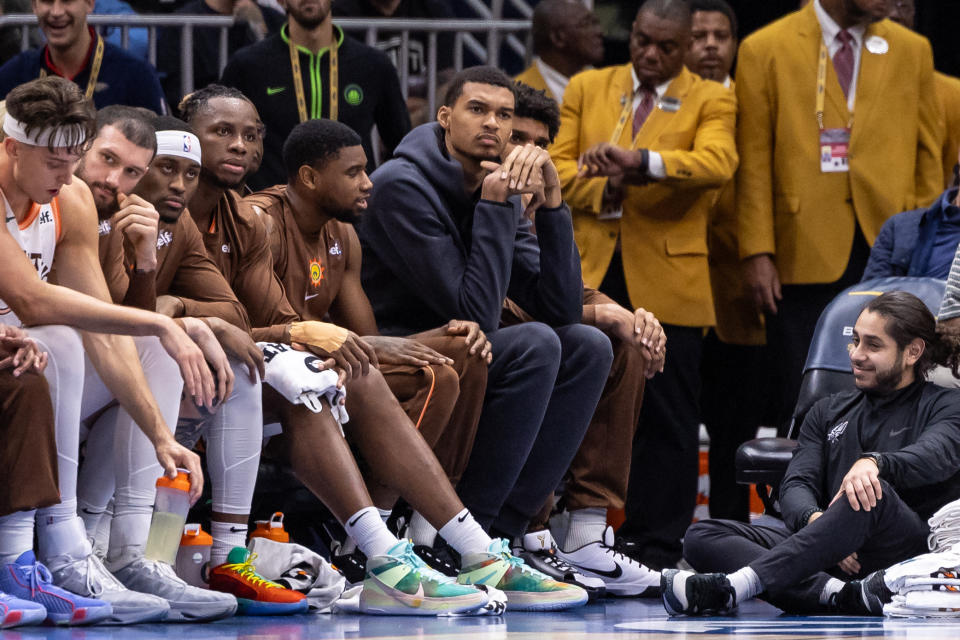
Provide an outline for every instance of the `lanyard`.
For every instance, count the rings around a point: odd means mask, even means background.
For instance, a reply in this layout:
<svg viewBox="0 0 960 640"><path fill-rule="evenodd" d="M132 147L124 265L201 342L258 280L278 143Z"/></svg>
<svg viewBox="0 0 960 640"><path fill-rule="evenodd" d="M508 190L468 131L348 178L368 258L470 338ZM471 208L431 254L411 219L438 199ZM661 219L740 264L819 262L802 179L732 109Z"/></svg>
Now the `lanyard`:
<svg viewBox="0 0 960 640"><path fill-rule="evenodd" d="M629 100L627 95L625 94L621 96L620 102L622 106L621 113L610 140L610 144L617 144L624 129L626 123L630 116L632 109L632 101Z"/></svg>
<svg viewBox="0 0 960 640"><path fill-rule="evenodd" d="M102 64L104 52L104 42L102 37L98 33L96 46L87 86L85 90L85 98L89 100L93 98L97 82L98 77ZM41 78L46 77L47 73L45 69L41 68L40 75Z"/></svg>
<svg viewBox="0 0 960 640"><path fill-rule="evenodd" d="M818 67L817 83L816 106L816 115L818 126L821 131L825 129L824 122L825 92L826 77L827 75L827 62L829 59L828 50L825 42L821 39ZM852 115L848 123L847 128L852 128L853 119Z"/></svg>
<svg viewBox="0 0 960 640"><path fill-rule="evenodd" d="M297 48L291 37L288 41L288 45L300 122L305 122L308 118L299 55ZM329 47L329 73L330 93L329 120L337 120L338 114L338 47L336 41Z"/></svg>

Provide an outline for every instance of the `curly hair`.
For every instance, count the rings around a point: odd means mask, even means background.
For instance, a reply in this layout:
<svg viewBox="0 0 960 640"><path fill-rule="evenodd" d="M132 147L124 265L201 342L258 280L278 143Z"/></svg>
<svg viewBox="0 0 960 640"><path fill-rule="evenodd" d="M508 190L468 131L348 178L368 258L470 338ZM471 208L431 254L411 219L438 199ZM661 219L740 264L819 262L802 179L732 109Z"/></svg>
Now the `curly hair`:
<svg viewBox="0 0 960 640"><path fill-rule="evenodd" d="M550 143L553 143L555 137L559 130L560 124L559 108L556 101L550 97L542 90L537 90L523 82L517 81L514 88L516 99L514 116L533 119L547 126Z"/></svg>

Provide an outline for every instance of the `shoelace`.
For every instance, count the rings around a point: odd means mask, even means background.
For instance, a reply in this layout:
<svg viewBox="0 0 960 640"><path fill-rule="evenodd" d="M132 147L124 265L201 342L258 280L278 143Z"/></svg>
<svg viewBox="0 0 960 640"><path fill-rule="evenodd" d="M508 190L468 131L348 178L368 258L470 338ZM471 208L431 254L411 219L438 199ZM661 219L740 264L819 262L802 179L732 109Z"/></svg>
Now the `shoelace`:
<svg viewBox="0 0 960 640"><path fill-rule="evenodd" d="M507 563L521 571L522 573L532 575L538 579L547 580L552 580L547 575L529 566L520 558L512 554L509 543L506 539L501 538L493 542L496 546L491 551L501 556Z"/></svg>
<svg viewBox="0 0 960 640"><path fill-rule="evenodd" d="M52 576L47 568L38 562L33 564L30 568L24 567L25 572L29 572L29 581L31 593L31 597L34 597L41 586L52 582Z"/></svg>
<svg viewBox="0 0 960 640"><path fill-rule="evenodd" d="M252 563L257 557L257 553L251 553L243 563L225 564L221 567L226 570L234 570L238 572L240 576L250 581L255 586L263 585L267 588L284 588L283 586L268 580L256 573L255 567Z"/></svg>
<svg viewBox="0 0 960 640"><path fill-rule="evenodd" d="M405 544L404 551L400 554L399 558L414 567L419 573L422 578L426 578L439 583L453 583L455 580L435 570L424 562L414 551L412 542L408 540Z"/></svg>
<svg viewBox="0 0 960 640"><path fill-rule="evenodd" d="M577 573L573 567L556 554L556 547L554 544L546 553L545 562L554 568L565 573L570 572Z"/></svg>

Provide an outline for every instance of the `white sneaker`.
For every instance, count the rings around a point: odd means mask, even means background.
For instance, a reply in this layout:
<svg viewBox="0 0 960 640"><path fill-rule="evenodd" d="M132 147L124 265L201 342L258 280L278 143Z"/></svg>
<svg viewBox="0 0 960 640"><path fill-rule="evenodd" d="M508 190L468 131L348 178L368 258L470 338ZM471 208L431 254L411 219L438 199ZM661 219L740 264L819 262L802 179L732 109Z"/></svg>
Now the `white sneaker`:
<svg viewBox="0 0 960 640"><path fill-rule="evenodd" d="M593 601L605 595L605 584L602 579L584 575L556 554L558 549L549 529L539 531L525 534L521 540L521 547L513 549L513 553L524 560L527 565L547 575L557 581L576 585L588 592L589 601Z"/></svg>
<svg viewBox="0 0 960 640"><path fill-rule="evenodd" d="M141 557L115 572L115 577L129 589L133 591L157 596L167 601L171 607L165 622L194 622L214 620L231 616L236 612L238 605L236 598L231 594L199 588L190 585L178 577L170 565Z"/></svg>
<svg viewBox="0 0 960 640"><path fill-rule="evenodd" d="M166 618L170 611L170 605L162 598L156 596L129 590L112 575L95 555L89 553L85 557L75 558L68 554L51 557L48 565L55 585L79 595L95 598L109 603L113 610L112 617L104 621L104 624L131 624L160 621Z"/></svg>
<svg viewBox="0 0 960 640"><path fill-rule="evenodd" d="M560 558L586 576L593 576L603 580L608 594L618 596L657 597L660 592L660 572L652 570L614 549L614 534L612 528L607 525L602 539L588 544L569 552L558 548L556 552Z"/></svg>

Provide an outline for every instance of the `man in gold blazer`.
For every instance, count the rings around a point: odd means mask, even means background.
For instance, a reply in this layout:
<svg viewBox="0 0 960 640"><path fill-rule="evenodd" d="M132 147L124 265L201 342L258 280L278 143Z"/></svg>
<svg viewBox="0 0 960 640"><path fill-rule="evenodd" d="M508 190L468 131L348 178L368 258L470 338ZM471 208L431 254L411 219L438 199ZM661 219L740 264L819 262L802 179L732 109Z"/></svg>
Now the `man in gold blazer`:
<svg viewBox="0 0 960 640"><path fill-rule="evenodd" d="M931 47L924 38L888 20L889 0L818 0L754 33L741 44L736 75L739 110L738 144L741 160L737 181L737 212L740 253L755 303L767 313L767 341L772 353L778 354L780 422L785 425L796 401L804 361L819 313L839 292L860 279L872 243L885 220L898 212L928 205L942 190L941 146L943 142L943 125L934 85Z"/></svg>
<svg viewBox="0 0 960 640"><path fill-rule="evenodd" d="M629 309L642 305L656 315L664 326L670 350L663 373L648 384L632 461L625 522L620 535L635 545L630 554L651 567L673 566L680 558L680 539L691 520L695 505L698 472L699 370L704 328L715 324L707 256L707 219L718 189L731 179L738 163L734 139L736 106L733 94L719 83L704 80L682 67L684 56L690 45L690 9L684 0L647 0L639 10L630 35L631 64L584 72L571 79L561 109L561 129L551 151L563 186L564 200L571 206L585 285L599 289Z"/></svg>

